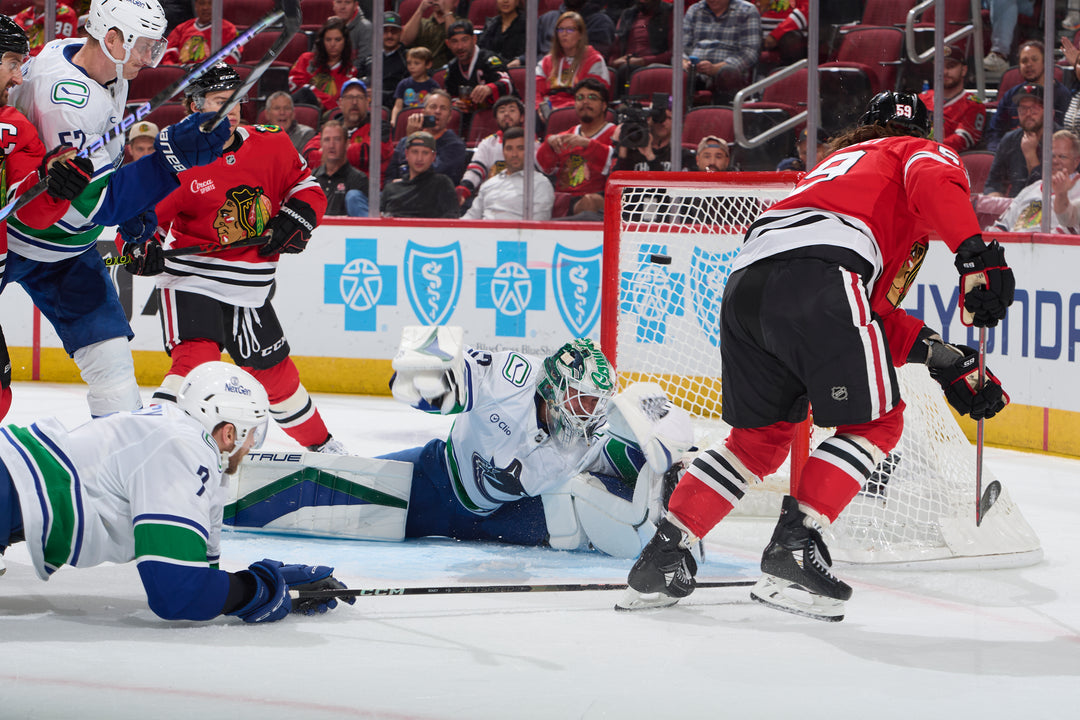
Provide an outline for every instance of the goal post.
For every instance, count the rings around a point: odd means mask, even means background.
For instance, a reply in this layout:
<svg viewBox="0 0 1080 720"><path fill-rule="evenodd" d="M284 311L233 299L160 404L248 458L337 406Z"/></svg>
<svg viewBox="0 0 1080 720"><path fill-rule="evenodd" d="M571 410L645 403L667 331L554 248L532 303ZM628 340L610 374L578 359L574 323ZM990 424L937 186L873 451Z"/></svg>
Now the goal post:
<svg viewBox="0 0 1080 720"><path fill-rule="evenodd" d="M646 380L658 383L693 416L700 444L724 435L727 430L721 419L720 305L726 280L747 228L767 207L791 193L799 173L617 173L611 175L605 193L601 344L623 383ZM979 528L974 515L975 453L937 387L923 367L899 368L901 391L906 403L904 436L830 530L830 549L838 561L897 567L999 567L1032 564L1042 558L1039 540L1005 489ZM740 511L755 514L774 512L815 445L831 433L806 423L806 431L794 447L787 467L755 488L740 504ZM984 484L994 479L987 469Z"/></svg>

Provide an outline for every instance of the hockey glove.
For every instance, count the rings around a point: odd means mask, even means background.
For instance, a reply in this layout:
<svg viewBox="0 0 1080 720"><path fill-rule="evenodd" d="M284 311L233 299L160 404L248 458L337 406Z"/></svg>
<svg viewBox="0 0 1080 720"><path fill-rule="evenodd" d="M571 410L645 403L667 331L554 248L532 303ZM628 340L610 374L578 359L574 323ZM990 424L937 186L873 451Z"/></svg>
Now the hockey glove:
<svg viewBox="0 0 1080 720"><path fill-rule="evenodd" d="M280 253L301 253L306 247L318 219L314 209L305 202L296 198L291 198L282 205L280 211L268 223L265 232L271 239L259 249L259 255L268 256Z"/></svg>
<svg viewBox="0 0 1080 720"><path fill-rule="evenodd" d="M308 590L345 589L344 585L332 577L333 568L323 566L285 565L278 561L265 559L250 566L247 571L256 581L256 595L243 607L229 614L239 616L243 621L252 623L273 622L281 619L291 612L307 614L322 613L337 606L337 599L333 598L313 600L292 601L289 596L289 589ZM355 603L355 598L341 598L350 604Z"/></svg>
<svg viewBox="0 0 1080 720"><path fill-rule="evenodd" d="M88 185L93 175L93 162L89 159L75 155L76 150L69 146L60 146L45 156L38 170L39 178L47 181L47 193L55 199L70 201L79 196Z"/></svg>
<svg viewBox="0 0 1080 720"><path fill-rule="evenodd" d="M135 243L131 242L125 243L123 249L124 255L132 257L131 261L121 266L129 273L140 276L152 276L162 273L165 268L165 260L164 251L160 242L154 237L142 243Z"/></svg>
<svg viewBox="0 0 1080 720"><path fill-rule="evenodd" d="M154 157L165 164L172 172L178 174L193 167L209 164L218 158L223 154L223 148L231 133L230 124L226 121L221 122L210 133L203 133L200 129L200 125L213 117L214 113L195 113L160 131L154 143L155 149Z"/></svg>
<svg viewBox="0 0 1080 720"><path fill-rule="evenodd" d="M961 276L960 285L960 301L962 321L965 325L974 325L980 327L993 327L1005 316L1008 306L1012 304L1015 290L1015 280L1013 272L1006 264L1003 250L996 240L985 246L981 235L974 235L963 242L957 250L955 265Z"/></svg>
<svg viewBox="0 0 1080 720"><path fill-rule="evenodd" d="M984 366L984 385L979 389L979 355L975 349L964 345L955 346L938 341L930 343L926 362L931 376L942 388L948 401L956 411L975 420L989 419L1002 410L1010 400L1003 390L1000 381Z"/></svg>

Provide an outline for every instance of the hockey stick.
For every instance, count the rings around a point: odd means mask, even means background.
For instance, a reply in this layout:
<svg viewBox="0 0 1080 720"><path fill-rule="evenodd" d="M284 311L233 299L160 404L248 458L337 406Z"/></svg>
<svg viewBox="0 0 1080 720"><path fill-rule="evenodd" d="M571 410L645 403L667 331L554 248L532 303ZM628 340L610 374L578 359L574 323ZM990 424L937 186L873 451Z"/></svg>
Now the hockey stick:
<svg viewBox="0 0 1080 720"><path fill-rule="evenodd" d="M375 596L432 595L439 594L469 594L592 591L624 590L628 587L624 584L612 583L591 583L579 584L504 585L408 587L370 588L360 589L290 590L290 597L295 600L366 597ZM746 587L755 585L756 580L726 580L696 582L696 588Z"/></svg>
<svg viewBox="0 0 1080 720"><path fill-rule="evenodd" d="M167 258L199 254L213 254L233 249L263 245L270 240L270 236L254 236L224 245L216 243L206 243L198 245L172 248L163 251L163 256ZM131 253L114 257L105 258L104 262L107 267L127 265L136 259Z"/></svg>
<svg viewBox="0 0 1080 720"><path fill-rule="evenodd" d="M271 64L289 43L299 30L302 23L302 16L299 0L281 0L281 11L283 18L283 29L277 40L267 51L265 56L252 70L249 74L247 80L234 90L228 99L213 117L200 126L200 130L204 133L209 133L223 121L234 106L240 102L246 94L262 76Z"/></svg>
<svg viewBox="0 0 1080 720"><path fill-rule="evenodd" d="M250 39L270 26L275 24L285 16L285 11L279 9L271 13L253 25L193 70L123 117L120 123L110 128L96 141L79 152L80 156L85 157L98 149L159 107L169 101L208 69L220 61L235 49L247 43ZM47 189L47 179L41 179L23 194L0 207L0 222L33 200ZM296 0L284 0L289 3Z"/></svg>
<svg viewBox="0 0 1080 720"><path fill-rule="evenodd" d="M984 492L982 486L982 480L984 445L984 419L979 419L977 423L976 436L976 527L981 526L982 521L986 514L996 501L1001 491L1000 481L994 480L989 484ZM987 331L985 327L980 327L979 334L979 360L978 383L979 389L983 387L985 380L985 371L986 339Z"/></svg>

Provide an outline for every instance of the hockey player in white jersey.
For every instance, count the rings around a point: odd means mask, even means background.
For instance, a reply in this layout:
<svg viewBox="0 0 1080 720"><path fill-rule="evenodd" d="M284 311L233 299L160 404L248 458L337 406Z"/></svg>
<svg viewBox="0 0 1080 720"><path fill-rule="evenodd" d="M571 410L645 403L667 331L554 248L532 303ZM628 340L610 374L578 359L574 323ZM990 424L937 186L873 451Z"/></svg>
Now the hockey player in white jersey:
<svg viewBox="0 0 1080 720"><path fill-rule="evenodd" d="M77 568L135 560L152 611L165 620L208 620L225 613L253 623L279 620L291 612L310 614L336 607L336 600L290 600L289 590L343 589L329 566L290 565L263 559L236 573L218 569L224 496L223 472L236 466L248 450L261 444L269 419L269 403L265 390L245 371L219 361L197 366L185 379L176 404L152 405L138 411L116 413L69 430L53 417L22 427L11 425L0 428L0 552L15 542L26 541L37 575L44 581L65 564Z"/></svg>
<svg viewBox="0 0 1080 720"><path fill-rule="evenodd" d="M157 0L93 0L86 21L87 38L53 41L25 66L23 83L11 89L11 102L37 127L46 148L65 146L87 151L93 166L91 181L58 223L37 230L21 211L8 219L9 253L4 282L18 282L50 322L88 385L88 403L94 416L141 406L129 344L132 332L95 243L103 225L120 224L142 214L179 185L175 174L189 167L205 164L219 157L230 129L226 122L205 135L197 127L211 116L192 116L158 134L155 153L120 168L123 156L123 134L104 143L105 134L123 120L129 82L142 68L155 66L165 48L165 17Z"/></svg>

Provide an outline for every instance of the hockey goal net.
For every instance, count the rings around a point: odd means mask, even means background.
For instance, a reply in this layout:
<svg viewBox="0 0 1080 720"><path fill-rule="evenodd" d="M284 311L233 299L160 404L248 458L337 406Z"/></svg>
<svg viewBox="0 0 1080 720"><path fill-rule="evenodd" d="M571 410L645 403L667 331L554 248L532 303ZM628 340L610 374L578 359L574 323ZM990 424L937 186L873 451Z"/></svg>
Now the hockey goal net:
<svg viewBox="0 0 1080 720"><path fill-rule="evenodd" d="M789 193L798 177L796 173L615 173L606 190L601 344L623 382L655 381L694 416L700 444L716 441L728 431L719 416L722 402L719 311L724 286L748 225L766 208ZM832 527L829 547L838 561L897 567L1009 567L1035 563L1042 557L1038 539L1005 489L978 527L975 523L975 450L963 433L937 386L922 367L900 368L901 391L907 405L903 438ZM740 512L756 515L775 513L814 445L831 432L808 427L784 468L761 484L740 503ZM983 488L995 478L987 467L983 469Z"/></svg>

